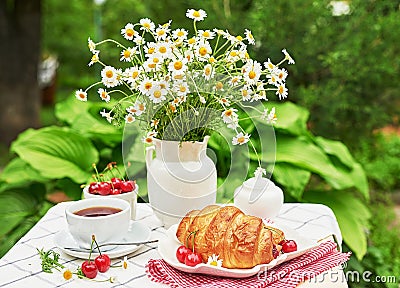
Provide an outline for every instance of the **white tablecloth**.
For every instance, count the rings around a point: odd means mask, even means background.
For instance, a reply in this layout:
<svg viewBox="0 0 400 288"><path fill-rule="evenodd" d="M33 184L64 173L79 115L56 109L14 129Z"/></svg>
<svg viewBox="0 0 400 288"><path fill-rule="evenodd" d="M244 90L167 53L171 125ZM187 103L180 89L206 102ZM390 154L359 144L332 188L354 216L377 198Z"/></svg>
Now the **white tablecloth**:
<svg viewBox="0 0 400 288"><path fill-rule="evenodd" d="M83 260L65 254L58 249L53 241L55 235L60 231L67 229L64 213L65 207L71 202L64 202L52 207L43 218L0 259L0 287L36 287L40 288L55 287L147 287L167 287L164 285L156 283L149 280L145 273L145 265L149 259L156 259L160 257L157 252L157 243L145 245L135 252L128 256L128 270L113 268L105 273L99 273L95 279L106 279L111 276L116 276L117 281L113 283L108 282L100 283L79 279L74 275L73 280L65 281L61 272L56 271L51 274L42 272L41 261L37 252L37 248L47 250L52 249L61 254L60 262L73 270L80 266ZM309 238L317 240L332 234L336 235L338 242L342 243L342 238L338 224L332 211L327 206L316 204L295 204L284 204L276 221L293 229ZM164 228L156 217L148 204L139 203L137 209L137 220L151 228L151 239L161 239L166 237ZM342 270L334 270L330 271L333 275L321 275L320 279L312 279L300 286L303 287L347 287ZM119 259L113 259L112 263L119 261ZM335 281L327 281L328 277Z"/></svg>

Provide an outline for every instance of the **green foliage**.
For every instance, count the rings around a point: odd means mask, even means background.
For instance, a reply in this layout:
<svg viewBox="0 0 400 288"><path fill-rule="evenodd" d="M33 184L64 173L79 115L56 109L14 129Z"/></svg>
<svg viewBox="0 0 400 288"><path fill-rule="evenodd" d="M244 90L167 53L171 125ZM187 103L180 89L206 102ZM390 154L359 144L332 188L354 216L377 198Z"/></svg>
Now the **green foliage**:
<svg viewBox="0 0 400 288"><path fill-rule="evenodd" d="M400 188L400 167L399 163L400 155L400 136L394 134L392 135L385 135L380 133L375 135L372 139L373 144L366 143L362 143L360 150L357 154L357 156L363 164L365 170L373 186L378 189L382 189L386 191L393 191Z"/></svg>

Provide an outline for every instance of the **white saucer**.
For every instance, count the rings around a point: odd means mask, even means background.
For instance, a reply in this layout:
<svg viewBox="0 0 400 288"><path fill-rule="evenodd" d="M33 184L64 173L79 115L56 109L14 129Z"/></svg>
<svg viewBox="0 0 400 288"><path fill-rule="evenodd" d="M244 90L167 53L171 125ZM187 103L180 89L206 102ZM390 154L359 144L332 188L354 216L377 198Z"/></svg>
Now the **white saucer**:
<svg viewBox="0 0 400 288"><path fill-rule="evenodd" d="M74 251L64 248L66 247L79 248L79 246L68 231L62 230L55 235L54 240L55 245L62 251L67 254L74 257L85 259L89 258L89 252L82 252ZM122 243L147 241L150 240L151 232L150 228L141 223L137 222L131 221L129 231L125 237L121 241ZM121 246L116 246L111 250L105 252L111 259L120 257L131 253L139 249L143 245L123 245ZM91 256L95 257L99 254L95 249Z"/></svg>

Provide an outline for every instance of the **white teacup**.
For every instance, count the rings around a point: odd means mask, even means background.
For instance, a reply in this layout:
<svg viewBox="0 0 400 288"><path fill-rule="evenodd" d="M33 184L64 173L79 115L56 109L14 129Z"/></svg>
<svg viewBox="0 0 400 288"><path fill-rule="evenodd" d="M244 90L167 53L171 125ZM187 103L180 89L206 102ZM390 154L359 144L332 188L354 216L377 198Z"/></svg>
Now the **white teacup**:
<svg viewBox="0 0 400 288"><path fill-rule="evenodd" d="M129 230L129 227L131 215L131 208L129 203L124 200L112 198L102 199L92 198L90 199L85 199L74 202L66 208L65 212L69 231L72 236L80 247L85 248L90 248L92 239L92 235L95 235L98 244L109 242L117 242L121 240ZM85 209L91 208L92 212L97 207L105 207L119 210L116 213L102 216L87 216L77 215L76 213Z"/></svg>

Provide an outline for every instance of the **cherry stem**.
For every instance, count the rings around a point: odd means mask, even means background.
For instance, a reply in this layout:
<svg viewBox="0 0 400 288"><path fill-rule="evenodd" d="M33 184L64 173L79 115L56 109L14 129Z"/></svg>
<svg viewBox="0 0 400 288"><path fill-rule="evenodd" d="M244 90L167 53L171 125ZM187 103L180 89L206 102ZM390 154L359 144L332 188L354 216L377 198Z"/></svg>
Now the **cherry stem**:
<svg viewBox="0 0 400 288"><path fill-rule="evenodd" d="M98 251L101 257L102 254L100 250L99 246L95 238L95 235L92 235L92 238L96 245Z"/></svg>
<svg viewBox="0 0 400 288"><path fill-rule="evenodd" d="M198 230L190 232L187 238L186 239L186 247L190 247L188 245L188 241L191 235L193 235L192 246L192 250L193 254L194 252L195 237L197 233L200 230Z"/></svg>
<svg viewBox="0 0 400 288"><path fill-rule="evenodd" d="M99 172L98 171L95 163L92 164L92 165L96 173L97 177L97 181L101 181L100 180Z"/></svg>
<svg viewBox="0 0 400 288"><path fill-rule="evenodd" d="M117 165L114 165L114 167L117 171L120 177L124 182L125 180L125 179L121 172L120 171Z"/></svg>
<svg viewBox="0 0 400 288"><path fill-rule="evenodd" d="M95 241L95 237L96 236L92 235L92 238L90 250L88 261L90 263L91 256L93 248L93 245Z"/></svg>

